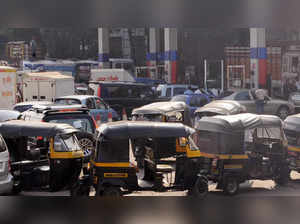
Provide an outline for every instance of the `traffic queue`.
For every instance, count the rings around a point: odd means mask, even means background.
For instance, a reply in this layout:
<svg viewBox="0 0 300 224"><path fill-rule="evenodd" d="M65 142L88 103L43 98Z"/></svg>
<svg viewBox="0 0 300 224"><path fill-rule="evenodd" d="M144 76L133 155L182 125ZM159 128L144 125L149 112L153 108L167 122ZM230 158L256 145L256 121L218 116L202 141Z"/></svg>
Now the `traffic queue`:
<svg viewBox="0 0 300 224"><path fill-rule="evenodd" d="M11 183L6 187L14 194L30 190L55 192L63 190L69 191L71 196L89 196L93 191L96 196L118 196L125 195L138 191L188 191L188 195L203 197L209 193L209 185L215 182L220 190L229 195L237 194L241 183L251 179L274 180L277 185L284 185L288 183L291 171L300 171L299 160L300 124L299 115L291 115L283 121L277 116L248 113L245 107L235 100L215 100L198 109L191 115L189 106L184 102L169 101L153 103L133 109L129 121L126 113L123 109L123 120L109 120L97 123L87 107L80 105L67 105L66 100L73 100L77 98L65 97L58 100L62 104L48 105L36 105L23 113L8 110L1 114L0 132L1 147L7 162L1 161L3 171ZM147 186L139 185L140 180L147 181ZM87 116L91 116L91 122L87 121Z"/></svg>

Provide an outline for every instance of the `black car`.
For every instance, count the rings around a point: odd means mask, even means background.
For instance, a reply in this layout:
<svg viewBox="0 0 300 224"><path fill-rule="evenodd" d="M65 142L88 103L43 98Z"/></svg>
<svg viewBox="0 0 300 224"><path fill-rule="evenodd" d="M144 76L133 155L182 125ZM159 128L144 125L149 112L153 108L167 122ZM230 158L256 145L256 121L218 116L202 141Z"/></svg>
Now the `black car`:
<svg viewBox="0 0 300 224"><path fill-rule="evenodd" d="M95 143L94 135L96 132L97 125L95 121L91 115L88 109L83 107L80 105L48 105L46 106L38 105L22 113L22 119L32 121L40 121L52 123L63 123L68 124L80 130L76 135L79 141L80 146L84 151L86 156L88 157L93 149L94 149Z"/></svg>
<svg viewBox="0 0 300 224"><path fill-rule="evenodd" d="M123 109L125 109L128 117L130 116L133 109L140 107L144 105L163 100L158 98L153 90L151 85L144 84L140 83L114 82L90 82L89 87L92 95L96 95L101 98L106 102L121 116Z"/></svg>

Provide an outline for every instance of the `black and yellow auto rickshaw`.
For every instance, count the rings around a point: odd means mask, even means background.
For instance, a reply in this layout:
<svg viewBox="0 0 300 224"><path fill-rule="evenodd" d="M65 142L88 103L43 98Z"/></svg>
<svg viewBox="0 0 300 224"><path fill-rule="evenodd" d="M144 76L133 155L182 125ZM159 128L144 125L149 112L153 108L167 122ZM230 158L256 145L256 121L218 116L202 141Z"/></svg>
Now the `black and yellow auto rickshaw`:
<svg viewBox="0 0 300 224"><path fill-rule="evenodd" d="M187 104L183 102L155 102L157 103L152 103L133 110L132 113L132 120L137 121L147 121L168 122L179 122L184 124L188 126L192 126L190 112L189 108Z"/></svg>
<svg viewBox="0 0 300 224"><path fill-rule="evenodd" d="M34 189L43 190L57 191L70 186L77 182L79 176L82 168L82 161L84 156L83 152L79 146L78 141L75 135L78 130L66 124L59 124L40 122L33 122L18 120L0 123L0 132L3 136L7 144L10 155L12 173L15 181L14 190L16 194L23 190L30 190Z"/></svg>
<svg viewBox="0 0 300 224"><path fill-rule="evenodd" d="M90 179L96 191L96 196L106 195L117 196L134 191L151 190L158 191L163 189L182 190L188 190L193 189L197 181L197 176L199 172L197 159L190 159L184 155L178 155L175 149L176 139L180 137L190 138L188 137L195 132L193 129L180 123L150 122L143 121L123 121L104 124L100 126L97 141L96 151L91 162ZM152 174L153 179L148 181L148 186L141 186L138 180L139 170L136 163L134 151L138 148L144 150L145 156L145 161L150 164L147 171ZM172 171L161 169L157 166L157 162L164 158L168 158L173 156L176 160ZM165 172L174 172L175 174L168 186L164 186L161 181ZM196 145L189 141L190 149ZM86 190L81 191L76 192L86 192ZM198 190L201 192L205 190Z"/></svg>
<svg viewBox="0 0 300 224"><path fill-rule="evenodd" d="M218 184L217 188L222 190L228 194L233 195L237 193L239 189L239 184L247 180L256 179L266 180L271 179L280 185L287 183L289 176L289 172L287 158L287 143L282 126L282 121L277 116L259 115L246 113L242 114L223 116L204 117L196 123L195 128L197 132L192 136L199 150L188 152L188 157L203 158L200 172L203 177Z"/></svg>
<svg viewBox="0 0 300 224"><path fill-rule="evenodd" d="M207 104L202 107L198 108L195 112L195 122L196 122L202 118L202 117L207 116L226 115L232 115L236 114L245 113L246 111L246 107L242 105L237 101L229 100L216 100Z"/></svg>
<svg viewBox="0 0 300 224"><path fill-rule="evenodd" d="M297 115L292 115L287 117L284 121L284 125L283 128L288 141L288 158L290 170L300 172L300 114L295 114Z"/></svg>

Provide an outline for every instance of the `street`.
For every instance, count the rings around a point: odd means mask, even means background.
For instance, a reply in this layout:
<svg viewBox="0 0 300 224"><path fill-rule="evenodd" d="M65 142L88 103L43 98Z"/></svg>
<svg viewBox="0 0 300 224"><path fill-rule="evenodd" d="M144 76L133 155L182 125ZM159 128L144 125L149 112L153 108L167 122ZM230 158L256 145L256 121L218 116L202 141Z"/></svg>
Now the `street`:
<svg viewBox="0 0 300 224"><path fill-rule="evenodd" d="M241 184L239 193L234 197L264 197L283 196L294 197L300 195L300 174L296 172L292 172L291 176L292 178L287 186L283 186L279 187L276 186L273 181L269 180L264 181L256 180L252 180L248 182ZM186 191L180 192L182 191L174 192L170 191L164 192L142 191L134 192L128 196L186 196L187 192ZM69 191L62 191L60 192L51 193L47 192L23 192L19 195L26 196L69 196ZM215 189L215 185L210 185L210 192L209 197L226 197L221 191ZM94 196L94 192L91 192L90 196Z"/></svg>

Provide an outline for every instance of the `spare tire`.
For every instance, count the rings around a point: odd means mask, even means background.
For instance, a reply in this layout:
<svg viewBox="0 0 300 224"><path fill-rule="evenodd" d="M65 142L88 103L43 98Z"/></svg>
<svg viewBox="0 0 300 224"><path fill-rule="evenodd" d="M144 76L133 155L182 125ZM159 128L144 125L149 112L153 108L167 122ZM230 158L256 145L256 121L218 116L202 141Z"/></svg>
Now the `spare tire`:
<svg viewBox="0 0 300 224"><path fill-rule="evenodd" d="M84 132L80 132L76 134L76 136L79 142L79 144L81 148L84 152L84 156L85 160L89 160L91 156L95 149L96 141L93 134Z"/></svg>

